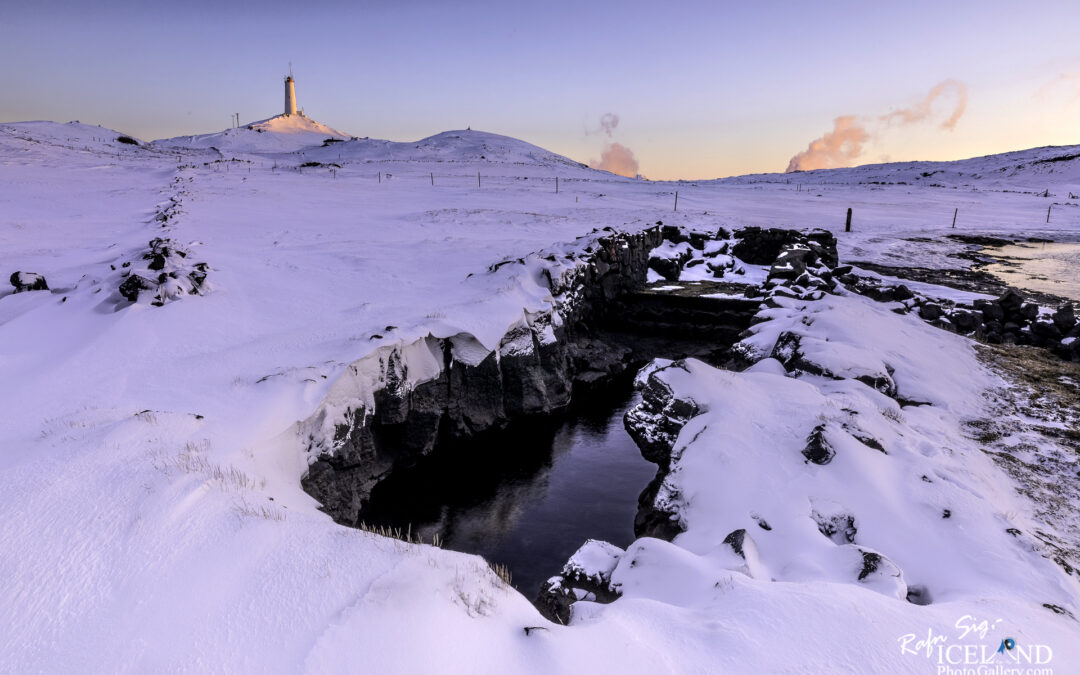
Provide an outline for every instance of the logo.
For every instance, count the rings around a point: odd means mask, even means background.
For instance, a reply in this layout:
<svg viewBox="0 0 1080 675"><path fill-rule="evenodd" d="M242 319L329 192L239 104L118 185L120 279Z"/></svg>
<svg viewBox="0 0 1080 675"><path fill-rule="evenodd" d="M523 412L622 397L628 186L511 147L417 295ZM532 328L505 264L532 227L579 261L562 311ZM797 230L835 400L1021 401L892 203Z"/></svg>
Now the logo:
<svg viewBox="0 0 1080 675"><path fill-rule="evenodd" d="M1002 630L1002 619L981 620L971 615L964 615L956 621L951 632L937 632L931 627L922 634L910 633L897 638L901 655L926 658L936 675L1052 675L1053 650L1047 645L1019 641Z"/></svg>

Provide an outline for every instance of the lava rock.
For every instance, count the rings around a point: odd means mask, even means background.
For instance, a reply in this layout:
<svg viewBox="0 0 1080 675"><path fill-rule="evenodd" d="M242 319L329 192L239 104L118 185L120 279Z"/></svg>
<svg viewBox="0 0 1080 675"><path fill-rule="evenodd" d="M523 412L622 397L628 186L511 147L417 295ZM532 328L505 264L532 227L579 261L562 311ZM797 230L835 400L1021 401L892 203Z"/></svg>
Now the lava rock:
<svg viewBox="0 0 1080 675"><path fill-rule="evenodd" d="M765 229L756 226L739 229L734 234L739 240L733 248L733 253L742 260L750 264L765 265L774 262L779 255L784 245L798 239L799 233L793 230L774 228Z"/></svg>
<svg viewBox="0 0 1080 675"><path fill-rule="evenodd" d="M687 242L690 240L686 233L679 227L670 225L663 225L661 228L662 238L676 244Z"/></svg>
<svg viewBox="0 0 1080 675"><path fill-rule="evenodd" d="M11 285L15 288L14 293L43 290L49 290L45 277L40 274L29 272L15 271L9 278Z"/></svg>
<svg viewBox="0 0 1080 675"><path fill-rule="evenodd" d="M801 250L791 250L785 251L778 255L770 268L769 274L769 278L794 279L805 273L811 253L808 249Z"/></svg>
<svg viewBox="0 0 1080 675"><path fill-rule="evenodd" d="M1060 332L1064 334L1071 330L1077 323L1072 304L1066 303L1061 306L1058 310L1053 313L1052 320Z"/></svg>
<svg viewBox="0 0 1080 675"><path fill-rule="evenodd" d="M648 267L656 272L669 281L677 281L681 272L683 260L679 258L649 258Z"/></svg>
<svg viewBox="0 0 1080 675"><path fill-rule="evenodd" d="M1032 303L1024 303L1021 307L1019 313L1020 316L1028 321L1033 321L1039 316L1039 305Z"/></svg>
<svg viewBox="0 0 1080 675"><path fill-rule="evenodd" d="M964 310L957 310L951 314L950 318L960 333L969 333L977 329L981 322L979 316L973 312Z"/></svg>
<svg viewBox="0 0 1080 675"><path fill-rule="evenodd" d="M1003 330L1003 326L1001 322L996 320L990 320L983 323L982 329L985 334L996 333L1000 334Z"/></svg>
<svg viewBox="0 0 1080 675"><path fill-rule="evenodd" d="M688 236L688 242L693 249L699 250L703 250L707 241L709 241L708 235L698 232L691 232Z"/></svg>
<svg viewBox="0 0 1080 675"><path fill-rule="evenodd" d="M977 310L981 312L985 321L1000 321L1004 319L1004 310L1000 304L986 300L978 300L973 303L973 307Z"/></svg>
<svg viewBox="0 0 1080 675"><path fill-rule="evenodd" d="M900 284L893 289L893 296L895 300L902 301L910 299L914 297L913 293L906 285Z"/></svg>
<svg viewBox="0 0 1080 675"><path fill-rule="evenodd" d="M847 513L821 513L814 511L811 516L817 524L819 532L834 542L839 545L854 543L857 532L854 515Z"/></svg>
<svg viewBox="0 0 1080 675"><path fill-rule="evenodd" d="M1023 304L1023 297L1016 289L1009 287L1004 294L998 298L997 302L1006 314L1012 314L1018 312Z"/></svg>
<svg viewBox="0 0 1080 675"><path fill-rule="evenodd" d="M624 416L624 425L646 460L657 464L664 468L668 466L671 451L682 427L700 412L694 401L676 398L669 385L657 376L663 369L648 376L642 391L642 402L627 411ZM680 361L676 361L668 368L679 368L684 367Z"/></svg>
<svg viewBox="0 0 1080 675"><path fill-rule="evenodd" d="M924 320L933 321L942 317L943 315L943 310L941 306L936 304L927 302L922 305L919 310L919 314Z"/></svg>
<svg viewBox="0 0 1080 675"><path fill-rule="evenodd" d="M132 274L120 284L119 291L123 297L132 302L137 301L140 292L144 290L152 290L156 287L154 283L136 274Z"/></svg>
<svg viewBox="0 0 1080 675"><path fill-rule="evenodd" d="M807 462L812 462L819 465L827 465L832 460L835 455L835 451L824 436L825 424L816 426L807 439L807 443L802 452Z"/></svg>
<svg viewBox="0 0 1080 675"><path fill-rule="evenodd" d="M891 302L896 300L894 288L886 287L879 287L869 292L870 297L879 302Z"/></svg>
<svg viewBox="0 0 1080 675"><path fill-rule="evenodd" d="M1055 323L1040 321L1032 322L1031 329L1032 333L1037 337L1047 340L1060 340L1063 335Z"/></svg>

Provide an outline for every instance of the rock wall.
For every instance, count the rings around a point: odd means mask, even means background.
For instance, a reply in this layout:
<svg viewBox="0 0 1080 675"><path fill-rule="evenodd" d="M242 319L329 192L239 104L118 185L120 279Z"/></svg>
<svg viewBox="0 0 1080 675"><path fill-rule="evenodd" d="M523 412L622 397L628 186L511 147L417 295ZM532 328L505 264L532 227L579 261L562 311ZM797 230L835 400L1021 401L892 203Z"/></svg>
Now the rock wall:
<svg viewBox="0 0 1080 675"><path fill-rule="evenodd" d="M645 284L650 251L662 242L659 226L639 232L602 234L589 242L574 263L555 273L556 264L544 269L555 303L551 310L529 316L509 330L494 351L486 351L473 336L462 334L445 339L429 337L413 344L385 347L353 364L315 414L301 424L312 460L302 485L338 523L356 525L373 488L398 466L407 466L438 447L500 429L518 419L561 412L569 404L575 385L621 374L628 366L626 355L590 338L591 325L614 299Z"/></svg>
<svg viewBox="0 0 1080 675"><path fill-rule="evenodd" d="M883 303L895 303L893 310L899 313L917 312L919 317L937 327L992 344L1012 344L1027 345L1048 349L1064 360L1080 361L1080 326L1072 302L1061 302L1056 310L1044 309L1034 302L1028 300L1020 289L1008 287L997 299L982 299L967 303L932 298L913 292L904 284L891 285L878 279L859 276L849 271L839 278L851 290Z"/></svg>

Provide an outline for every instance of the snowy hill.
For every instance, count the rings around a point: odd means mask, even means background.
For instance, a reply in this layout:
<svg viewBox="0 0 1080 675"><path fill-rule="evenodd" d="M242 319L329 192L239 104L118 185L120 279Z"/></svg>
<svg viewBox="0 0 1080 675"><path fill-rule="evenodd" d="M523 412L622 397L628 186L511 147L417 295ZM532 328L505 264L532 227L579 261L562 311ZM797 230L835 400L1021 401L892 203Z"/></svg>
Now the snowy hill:
<svg viewBox="0 0 1080 675"><path fill-rule="evenodd" d="M152 145L159 148L216 149L222 153L267 155L302 152L306 160L330 163L383 163L389 166L411 164L501 166L519 166L574 174L595 173L580 163L520 140L486 132L467 130L448 131L413 142L402 142L352 137L299 114L278 116L241 127L210 134L155 140Z"/></svg>
<svg viewBox="0 0 1080 675"><path fill-rule="evenodd" d="M1042 147L962 160L935 162L924 161L872 164L849 168L827 169L781 174L759 174L723 179L732 183L777 182L810 185L840 184L929 186L934 187L1023 190L1043 191L1053 186L1080 195L1080 145Z"/></svg>
<svg viewBox="0 0 1080 675"><path fill-rule="evenodd" d="M310 431L388 388L388 362L401 367L397 394L439 375L445 353L428 346L452 340L454 364L495 361L550 346L543 322L574 294L554 283L569 274L601 274L591 254L630 255L605 236L640 232L660 222L706 233L749 225L831 228L838 235L841 258L933 266L964 265L951 232L1076 239L1080 208L1065 195L1076 176L1073 148L1040 149L940 165L941 173L916 180L931 164L894 165L672 185L611 177L524 142L483 132L453 131L410 144L352 138L294 115L213 134L134 145L101 127L43 122L0 124L0 280L17 271L42 274L50 290L0 290L0 595L0 670L15 672L743 672L747 671L936 672L922 651L903 652L903 636L947 636L948 644L994 648L1007 633L1022 645L1049 645L1061 669L1080 659L1076 640L1080 585L1046 554L1045 540L1068 540L970 432L970 420L1019 420L1021 413L989 410L990 391L1011 386L985 368L970 339L941 331L889 305L849 294L764 308L748 342L766 353L780 332L796 334L842 377L794 376L766 357L745 372L719 371L695 362L657 377L675 395L696 400L701 412L678 435L664 493L687 519L688 530L670 542L643 536L611 559L623 596L609 605L580 600L568 627L547 620L479 557L341 527L300 486L312 460ZM798 450L818 423L839 442L833 465L808 464ZM855 378L883 373L919 405L904 405ZM1043 448L1074 473L1072 422L1060 422L1060 444ZM739 527L759 544L739 558L725 536ZM997 626L979 637L957 638L963 616ZM859 522L851 541L825 527L850 515ZM907 601L903 589L926 584L929 606ZM1053 507L1070 518L1078 506L1067 493ZM859 574L875 551L890 563ZM1040 177L1049 181L1053 200L1035 196ZM842 232L846 208L856 211L854 232ZM888 452L873 449L852 433L873 435ZM932 187L948 178L975 190ZM1002 435L1030 453L1027 437Z"/></svg>
<svg viewBox="0 0 1080 675"><path fill-rule="evenodd" d="M287 153L321 145L328 139L343 140L351 137L301 114L289 115L283 114L239 127L209 134L176 137L154 141L154 145L162 147L179 147L193 149L203 149L216 148L222 152L243 153Z"/></svg>
<svg viewBox="0 0 1080 675"><path fill-rule="evenodd" d="M33 157L55 160L61 159L68 155L64 151L102 156L119 153L129 156L145 152L151 148L142 141L124 133L98 126L83 124L76 121L65 123L42 121L29 121L14 123L0 124L0 132L6 149L10 150L16 147ZM14 161L19 156L6 154L6 161Z"/></svg>
<svg viewBox="0 0 1080 675"><path fill-rule="evenodd" d="M571 170L586 169L585 165L526 142L502 135L472 130L458 130L445 132L413 142L399 142L365 139L355 139L308 153L312 156L338 157L345 161L368 162L416 162L524 165L554 169Z"/></svg>

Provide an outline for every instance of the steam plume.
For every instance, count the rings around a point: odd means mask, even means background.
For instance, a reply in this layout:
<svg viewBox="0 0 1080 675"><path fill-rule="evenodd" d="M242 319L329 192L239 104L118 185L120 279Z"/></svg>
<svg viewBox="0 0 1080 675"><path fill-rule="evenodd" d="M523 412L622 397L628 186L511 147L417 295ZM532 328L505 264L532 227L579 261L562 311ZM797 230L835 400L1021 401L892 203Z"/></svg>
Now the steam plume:
<svg viewBox="0 0 1080 675"><path fill-rule="evenodd" d="M600 119L600 129L592 132L586 129L586 135L600 131L604 133L608 140L602 151L600 160L590 160L589 164L591 168L603 170L619 175L630 177L638 176L639 165L631 150L622 144L612 141L614 131L618 126L620 119L617 114L609 112L602 115Z"/></svg>
<svg viewBox="0 0 1080 675"><path fill-rule="evenodd" d="M638 176L639 165L631 150L616 142L612 142L605 146L599 161L595 160L590 161L590 168L605 170L618 175L630 177Z"/></svg>
<svg viewBox="0 0 1080 675"><path fill-rule="evenodd" d="M619 115L612 113L605 113L600 120L600 124L601 128L609 138L612 136L614 129L619 125Z"/></svg>
<svg viewBox="0 0 1080 675"><path fill-rule="evenodd" d="M1068 104L1080 99L1080 73L1059 73L1056 77L1040 87L1035 93L1033 97L1039 101L1045 101L1052 98L1059 97L1065 98Z"/></svg>
<svg viewBox="0 0 1080 675"><path fill-rule="evenodd" d="M950 78L934 86L923 100L911 107L898 110L864 122L851 115L836 117L832 131L811 142L806 150L792 157L786 171L812 170L847 165L861 155L864 144L874 140L878 132L871 125L875 124L889 126L894 124L907 125L927 119L931 115L934 103L938 98L950 93L954 95L955 101L951 114L941 124L942 129L953 130L967 108L967 87L961 82Z"/></svg>
<svg viewBox="0 0 1080 675"><path fill-rule="evenodd" d="M949 118L942 123L941 127L949 130L954 129L956 124L965 111L967 103L967 89L965 85L957 80L950 79L942 82L933 87L925 99L910 108L898 110L881 117L882 122L891 123L895 120L899 120L901 124L908 124L923 120L929 117L933 103L936 99L950 90L954 92L956 96L955 108Z"/></svg>
<svg viewBox="0 0 1080 675"><path fill-rule="evenodd" d="M786 171L809 170L834 167L858 157L862 151L862 146L870 137L869 133L857 122L855 116L841 116L834 119L834 130L811 142L806 150L795 155L790 161Z"/></svg>

